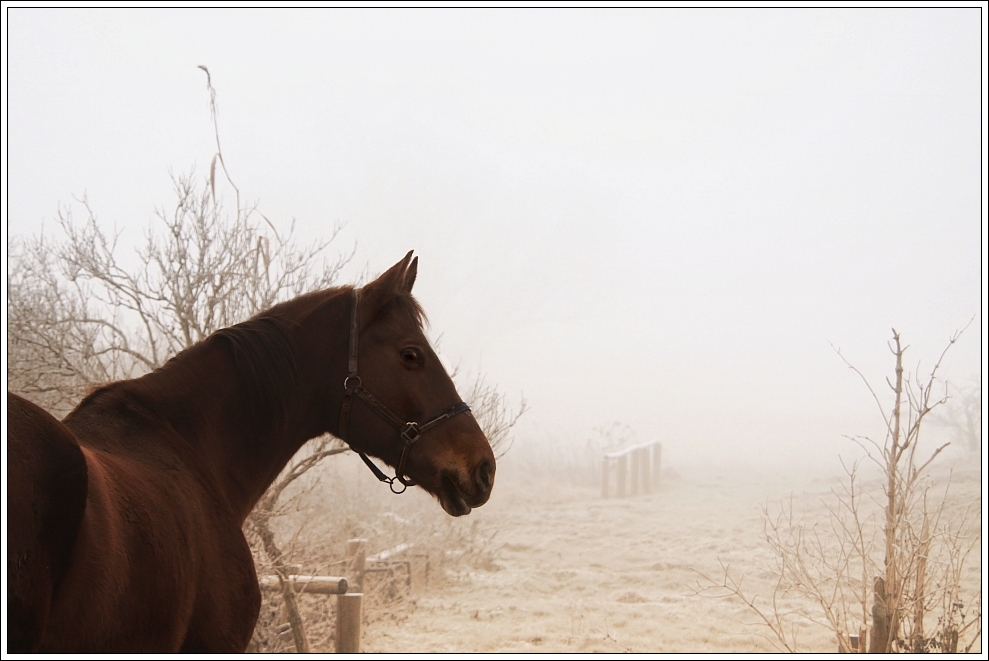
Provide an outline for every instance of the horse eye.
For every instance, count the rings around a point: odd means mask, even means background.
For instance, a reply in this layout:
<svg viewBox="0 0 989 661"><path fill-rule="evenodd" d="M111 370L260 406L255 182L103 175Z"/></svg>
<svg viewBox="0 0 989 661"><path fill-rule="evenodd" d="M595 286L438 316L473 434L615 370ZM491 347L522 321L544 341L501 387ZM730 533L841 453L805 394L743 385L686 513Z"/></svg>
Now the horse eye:
<svg viewBox="0 0 989 661"><path fill-rule="evenodd" d="M406 348L401 351L401 356L404 362L411 365L412 364L418 365L422 363L420 354L415 348Z"/></svg>

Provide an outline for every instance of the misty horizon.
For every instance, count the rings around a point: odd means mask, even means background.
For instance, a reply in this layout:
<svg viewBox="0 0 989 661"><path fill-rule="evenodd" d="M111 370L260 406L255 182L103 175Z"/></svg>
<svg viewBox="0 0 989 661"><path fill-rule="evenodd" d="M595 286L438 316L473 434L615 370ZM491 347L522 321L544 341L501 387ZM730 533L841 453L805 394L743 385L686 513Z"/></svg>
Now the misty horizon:
<svg viewBox="0 0 989 661"><path fill-rule="evenodd" d="M953 388L983 379L981 97L979 9L833 10L449 11L8 10L7 238L56 233L60 204L83 216L76 197L84 195L106 229L119 229L123 248L138 247L156 209L173 203L169 173L206 177L215 148L203 64L213 77L225 161L243 196L282 229L294 220L301 243L323 238L335 222L344 226L329 256L357 247L338 284L383 271L412 248L421 259L416 289L447 368L482 375L514 404L524 395L530 408L517 427L515 446L584 443L613 422L629 426L636 441L661 440L669 467L774 470L790 465L841 471L837 457L860 454L846 436L883 434L873 397L835 350L864 373L882 397L894 364L886 346L894 327L905 338L909 371L925 375L955 332L972 322L945 359L941 374ZM948 437L948 430L930 425L931 442Z"/></svg>

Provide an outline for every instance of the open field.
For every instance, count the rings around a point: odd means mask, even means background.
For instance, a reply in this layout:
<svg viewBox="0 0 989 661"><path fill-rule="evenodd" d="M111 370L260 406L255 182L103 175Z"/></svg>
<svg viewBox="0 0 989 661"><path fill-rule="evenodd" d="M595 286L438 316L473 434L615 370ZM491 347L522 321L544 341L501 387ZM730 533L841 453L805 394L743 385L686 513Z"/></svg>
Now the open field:
<svg viewBox="0 0 989 661"><path fill-rule="evenodd" d="M733 574L744 577L745 594L763 596L759 603L766 605L773 586L772 557L763 537L762 507L793 495L795 506L809 519L826 516L823 503L839 480L735 479L714 476L706 479L666 478L657 493L622 499L602 499L598 489L509 481L498 485L490 503L455 524L468 524L477 538L489 541L481 553L475 549L473 567L451 563L386 618L370 615L364 634L365 652L620 652L770 652L769 630L737 600L696 595L700 571L720 580L720 561L731 564ZM797 638L800 651L836 652L832 634L824 627L806 621L798 626ZM979 473L954 474L952 500L979 505ZM977 550L970 558L965 587L975 592L982 581ZM812 604L796 604L797 608L814 615ZM978 535L977 517L970 532Z"/></svg>

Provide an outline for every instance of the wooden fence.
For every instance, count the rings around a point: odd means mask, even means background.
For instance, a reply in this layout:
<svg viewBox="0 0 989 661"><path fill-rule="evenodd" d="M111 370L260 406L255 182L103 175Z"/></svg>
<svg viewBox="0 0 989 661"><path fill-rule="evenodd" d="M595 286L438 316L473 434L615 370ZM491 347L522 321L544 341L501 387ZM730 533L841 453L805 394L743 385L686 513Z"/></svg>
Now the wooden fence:
<svg viewBox="0 0 989 661"><path fill-rule="evenodd" d="M353 539L347 541L347 559L339 562L347 573L348 577L300 575L301 566L293 566L296 573L288 575L288 582L296 594L305 593L327 595L337 595L336 624L336 653L360 653L362 609L364 579L367 574L385 572L394 575L396 568L406 570L406 585L411 589L412 568L410 560L403 559L413 548L414 544L402 544L372 556L365 556L366 539ZM276 575L259 577L260 588L265 591L281 591L281 585ZM428 581L429 564L427 560L425 567Z"/></svg>
<svg viewBox="0 0 989 661"><path fill-rule="evenodd" d="M635 496L641 493L649 493L658 487L661 465L661 443L654 441L605 454L602 463L602 498L611 497L611 475L615 475L615 495L622 497L629 495Z"/></svg>

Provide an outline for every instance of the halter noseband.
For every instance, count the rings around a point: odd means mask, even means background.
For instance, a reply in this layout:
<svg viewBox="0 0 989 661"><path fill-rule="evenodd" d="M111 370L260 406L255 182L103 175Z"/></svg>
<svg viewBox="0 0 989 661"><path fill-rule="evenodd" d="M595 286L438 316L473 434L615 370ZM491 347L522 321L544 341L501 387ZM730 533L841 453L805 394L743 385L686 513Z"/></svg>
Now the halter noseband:
<svg viewBox="0 0 989 661"><path fill-rule="evenodd" d="M399 430L404 445L395 476L391 478L387 477L368 457L363 451L357 451L361 458L379 480L388 483L393 493L399 494L404 492L408 486L415 486L415 483L405 477L404 472L408 455L414 443L428 430L461 413L470 411L469 405L462 401L429 418L424 422L404 421L376 398L363 386L358 371L358 337L359 333L358 318L359 289L353 288L354 302L351 317L349 348L348 374L343 383L345 393L342 404L338 428L338 436L345 441L354 394L358 396L373 410ZM397 491L394 485L396 480L403 486Z"/></svg>

